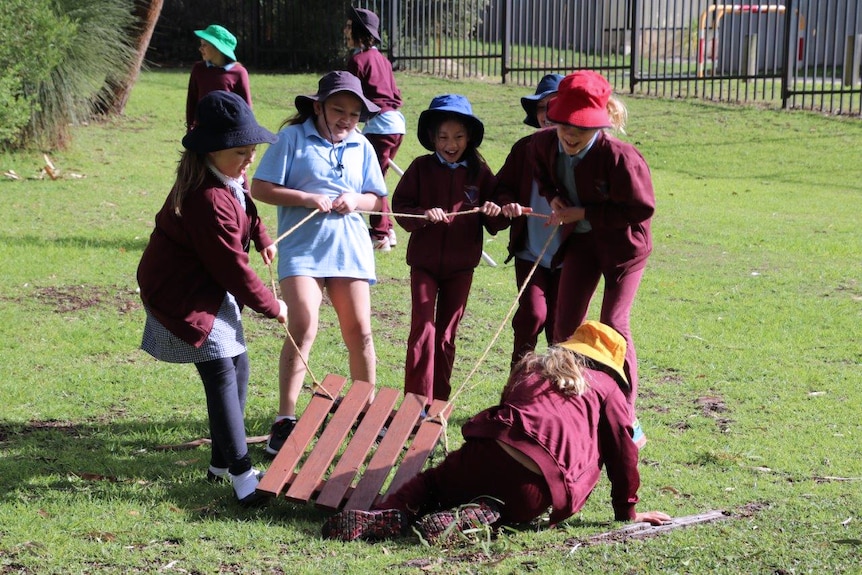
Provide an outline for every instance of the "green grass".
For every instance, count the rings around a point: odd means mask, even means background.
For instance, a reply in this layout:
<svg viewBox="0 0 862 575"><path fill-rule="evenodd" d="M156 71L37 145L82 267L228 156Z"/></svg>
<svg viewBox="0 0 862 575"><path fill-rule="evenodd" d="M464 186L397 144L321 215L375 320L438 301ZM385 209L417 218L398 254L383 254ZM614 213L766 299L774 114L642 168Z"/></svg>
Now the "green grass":
<svg viewBox="0 0 862 575"><path fill-rule="evenodd" d="M655 249L632 313L641 367L640 416L649 438L642 460L641 509L661 509L678 516L724 508L733 514L728 519L629 543L574 547L579 540L612 529L608 482L603 480L582 512L554 530L507 532L491 543L448 549L427 548L410 538L383 544L340 544L319 539L322 511L278 501L261 510L246 511L235 505L230 488L203 482L208 450L167 451L156 449L207 435L203 394L194 368L156 362L137 349L144 317L136 292L135 270L157 212L171 184L182 137L186 72L144 73L124 117L75 129L71 149L50 156L65 176L57 181L35 179L44 163L40 153L0 155L1 171L15 170L24 181L0 180L0 344L0 573L480 573L862 573L862 476L859 372L862 361L862 235L860 223L862 122L813 114L625 97L631 117L626 138L638 145L652 167L659 204L653 225ZM396 161L404 168L422 152L413 131L419 114L435 94L454 92L467 94L487 129L482 151L492 168L499 169L513 141L528 133L519 104L524 88L399 74L410 131ZM503 321L515 295L513 270L504 261L506 234L488 240L485 249L501 266L479 266L461 332L453 385L460 386ZM405 232L397 249L377 256L379 284L372 291L380 385L401 388L409 312ZM245 313L253 376L247 420L250 435L266 433L277 404L277 359L283 332L276 323ZM452 448L460 443L459 425L471 414L495 402L505 378L512 337L508 327L457 400L448 435ZM291 112L294 95L315 92L317 76L253 75L252 84L258 120L273 129ZM331 308L326 308L310 362L316 374L347 374L346 355ZM271 231L275 229L274 208L260 208ZM252 458L262 463L261 446L254 445ZM269 272L253 260L267 282Z"/></svg>

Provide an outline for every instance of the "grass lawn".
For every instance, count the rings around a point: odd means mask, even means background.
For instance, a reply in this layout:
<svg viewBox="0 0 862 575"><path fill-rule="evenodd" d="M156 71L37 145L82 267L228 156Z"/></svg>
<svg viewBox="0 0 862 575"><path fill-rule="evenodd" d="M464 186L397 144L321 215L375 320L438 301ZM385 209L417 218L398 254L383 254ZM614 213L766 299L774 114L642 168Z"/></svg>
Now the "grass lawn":
<svg viewBox="0 0 862 575"><path fill-rule="evenodd" d="M507 530L494 540L459 547L431 548L410 537L380 544L328 542L318 535L325 512L279 500L252 512L235 505L231 488L204 482L209 449L158 449L208 435L201 383L193 366L158 363L138 349L144 316L136 289L135 268L172 181L180 150L187 72L144 72L123 117L75 129L71 148L50 154L61 179L40 178L42 153L0 154L0 171L14 170L22 180L0 180L0 567L0 574L13 573L759 573L862 573L862 215L862 122L857 119L622 96L631 113L626 139L638 145L652 168L658 205L653 224L655 246L632 315L640 365L639 415L650 441L642 452L641 510L660 509L677 516L725 509L729 518L648 539L597 545L579 544L592 536L615 528L605 479L582 511L556 529ZM485 250L499 266L479 265L461 331L452 387L464 386L449 423L449 446L460 445L459 427L471 414L496 402L507 373L512 333L507 326L474 376L463 383L503 322L515 296L514 268L503 264L507 235L487 238ZM423 151L414 134L418 115L438 93L467 94L487 130L481 151L494 171L500 168L512 143L528 133L518 99L528 91L513 86L400 74L409 132L396 160L403 169ZM371 290L380 385L401 388L410 303L405 252L409 235L399 229L399 246L377 257L379 283ZM247 418L249 436L267 433L277 405L277 359L283 336L282 326L245 311L252 376ZM258 121L274 130L292 111L295 94L316 92L317 75L254 75L251 80ZM347 356L331 308L325 307L310 363L316 375L347 374ZM258 206L275 236L275 208ZM252 445L252 458L265 466L261 445ZM256 256L252 261L268 282L268 272Z"/></svg>

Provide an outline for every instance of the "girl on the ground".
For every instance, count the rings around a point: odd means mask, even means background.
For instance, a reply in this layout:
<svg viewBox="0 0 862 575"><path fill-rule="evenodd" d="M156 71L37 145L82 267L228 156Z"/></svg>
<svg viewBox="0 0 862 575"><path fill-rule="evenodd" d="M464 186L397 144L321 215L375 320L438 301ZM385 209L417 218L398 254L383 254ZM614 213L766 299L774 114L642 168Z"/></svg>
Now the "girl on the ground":
<svg viewBox="0 0 862 575"><path fill-rule="evenodd" d="M284 122L276 143L269 147L255 173L252 185L252 195L261 201L278 206L278 224L280 237L316 210L320 212L279 242L278 273L281 291L289 307L288 331L279 360L279 409L265 450L272 455L278 453L296 423L296 405L306 371L305 363L317 334L319 313L325 290L337 314L342 336L348 350L350 375L354 379L376 384L376 360L371 330L370 284L376 281L373 250L364 219L357 211L379 211L386 188L373 148L354 128L380 109L365 98L358 78L345 71L329 72L320 79L317 94L296 96L297 114Z"/></svg>
<svg viewBox="0 0 862 575"><path fill-rule="evenodd" d="M428 108L420 114L417 133L420 143L432 153L415 159L404 173L394 193L393 208L394 213L425 215L424 219L395 215L399 225L411 233L407 253L410 270L412 309L405 370L405 391L425 396L429 405L433 399L447 400L451 390L450 381L455 355L455 336L466 306L474 271L480 260L483 246L483 226L493 233L502 226L491 221L501 212L499 206L490 200L495 184L494 175L478 151L484 135L484 125L472 112L470 102L462 95L448 94L435 97ZM470 210L471 214L451 216L446 214Z"/></svg>
<svg viewBox="0 0 862 575"><path fill-rule="evenodd" d="M275 256L276 250L247 191L244 171L254 158L256 144L275 142L275 135L258 125L248 105L237 94L216 90L199 102L196 125L183 139L184 152L178 166L176 182L156 218L155 226L138 268L137 277L147 316L141 348L159 360L177 363L194 363L202 380L206 396L211 441L211 458L207 477L211 480L230 479L238 501L246 506L260 501L255 493L259 474L252 466L247 447L244 414L249 377L249 364L241 318L242 305L284 323L288 312L285 303L278 299L250 267L247 253L252 241L267 265Z"/></svg>
<svg viewBox="0 0 862 575"><path fill-rule="evenodd" d="M351 52L347 61L347 70L360 79L364 95L380 108L380 112L367 121L362 132L374 147L384 178L389 168L389 161L394 159L402 142L406 127L404 116L399 110L402 104L401 94L396 84L391 64L378 48L381 42L378 16L370 10L352 7L344 29L345 40ZM388 215L370 215L369 222L374 250L388 251L397 244L397 240L391 219ZM383 197L381 211L385 214L391 212L387 199Z"/></svg>

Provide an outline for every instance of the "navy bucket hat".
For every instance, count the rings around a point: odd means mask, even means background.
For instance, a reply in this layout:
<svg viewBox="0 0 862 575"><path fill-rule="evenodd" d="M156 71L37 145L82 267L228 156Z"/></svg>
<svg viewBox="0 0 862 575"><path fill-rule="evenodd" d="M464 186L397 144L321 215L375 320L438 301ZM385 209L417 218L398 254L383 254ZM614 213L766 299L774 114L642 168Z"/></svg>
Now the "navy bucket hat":
<svg viewBox="0 0 862 575"><path fill-rule="evenodd" d="M381 43L381 38L379 34L379 17L373 12L369 10L351 6L351 13L349 18L354 27L358 26L362 28L373 38L379 43Z"/></svg>
<svg viewBox="0 0 862 575"><path fill-rule="evenodd" d="M187 149L201 154L250 145L277 142L277 136L258 124L251 109L243 98L235 93L220 90L211 92L202 98L197 106L196 121L195 127L182 139L182 145Z"/></svg>
<svg viewBox="0 0 862 575"><path fill-rule="evenodd" d="M420 115L418 123L418 138L423 147L430 151L436 151L430 130L439 123L441 117L451 113L458 116L468 128L470 136L470 144L475 147L479 147L483 139L484 133L484 124L473 114L471 104L465 96L458 94L447 94L434 97L428 109L424 110Z"/></svg>
<svg viewBox="0 0 862 575"><path fill-rule="evenodd" d="M565 76L559 74L548 74L541 79L537 87L534 95L521 97L521 104L527 115L523 123L535 128L540 128L537 117L537 108L540 101L548 97L557 93L558 86Z"/></svg>
<svg viewBox="0 0 862 575"><path fill-rule="evenodd" d="M295 97L295 106L299 113L305 116L314 115L313 108L313 102L317 101L322 103L331 95L341 92L348 92L360 99L363 109L360 116L360 121L364 122L379 112L380 108L364 96L360 79L346 71L334 71L326 74L319 81L317 94L311 95L300 95Z"/></svg>

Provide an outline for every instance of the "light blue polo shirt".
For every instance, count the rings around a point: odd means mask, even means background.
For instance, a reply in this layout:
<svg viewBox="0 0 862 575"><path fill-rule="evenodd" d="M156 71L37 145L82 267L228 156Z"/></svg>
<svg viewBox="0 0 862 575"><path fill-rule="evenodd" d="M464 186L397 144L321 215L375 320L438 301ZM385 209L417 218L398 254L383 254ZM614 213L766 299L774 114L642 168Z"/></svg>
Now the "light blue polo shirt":
<svg viewBox="0 0 862 575"><path fill-rule="evenodd" d="M267 149L255 171L254 178L308 193L323 194L334 200L344 193L370 192L382 197L388 194L374 149L365 137L354 130L342 143L334 145L318 134L313 117L303 123L286 127L278 133L278 141ZM372 283L376 281L373 249L366 223L362 215L354 213L341 215L334 211L324 214L318 214L278 243L278 278L306 276L317 278L338 277L365 279ZM312 210L298 206L279 206L277 211L279 236L305 218Z"/></svg>

